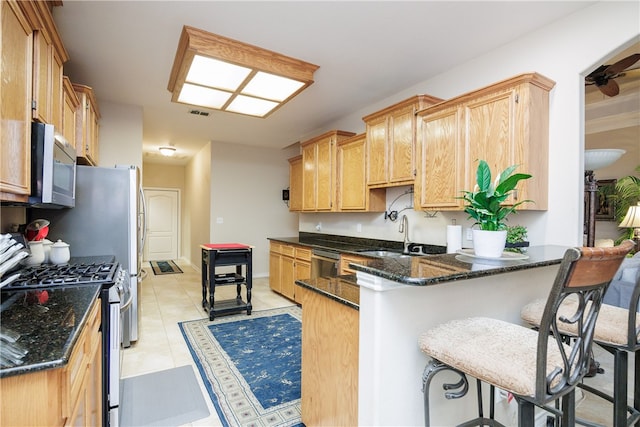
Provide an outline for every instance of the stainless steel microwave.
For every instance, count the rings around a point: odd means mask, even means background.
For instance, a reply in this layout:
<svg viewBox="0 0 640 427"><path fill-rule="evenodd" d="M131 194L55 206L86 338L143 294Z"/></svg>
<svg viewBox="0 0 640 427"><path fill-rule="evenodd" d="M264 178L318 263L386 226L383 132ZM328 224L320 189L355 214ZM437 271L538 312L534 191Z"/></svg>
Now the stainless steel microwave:
<svg viewBox="0 0 640 427"><path fill-rule="evenodd" d="M33 207L60 208L75 207L76 163L76 151L62 136L55 133L53 125L33 122L31 140L31 194L29 198L29 205Z"/></svg>

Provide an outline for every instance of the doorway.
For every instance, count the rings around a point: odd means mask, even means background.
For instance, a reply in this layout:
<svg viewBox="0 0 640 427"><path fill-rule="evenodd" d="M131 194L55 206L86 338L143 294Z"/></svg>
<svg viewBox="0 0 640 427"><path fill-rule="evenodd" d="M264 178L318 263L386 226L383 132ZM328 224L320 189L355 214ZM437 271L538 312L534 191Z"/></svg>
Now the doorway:
<svg viewBox="0 0 640 427"><path fill-rule="evenodd" d="M174 260L178 258L179 254L178 244L179 240L179 220L180 190L176 189L156 189L148 188L144 190L147 203L147 237L144 249L144 261Z"/></svg>

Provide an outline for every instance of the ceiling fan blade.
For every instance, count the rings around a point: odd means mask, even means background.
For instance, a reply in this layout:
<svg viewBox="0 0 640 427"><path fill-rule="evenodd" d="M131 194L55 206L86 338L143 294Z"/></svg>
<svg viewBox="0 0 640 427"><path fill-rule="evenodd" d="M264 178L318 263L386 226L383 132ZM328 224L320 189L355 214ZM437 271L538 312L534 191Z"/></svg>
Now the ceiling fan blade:
<svg viewBox="0 0 640 427"><path fill-rule="evenodd" d="M614 75L619 73L623 71L640 60L640 53L636 54L633 54L607 67L604 73L610 75Z"/></svg>
<svg viewBox="0 0 640 427"><path fill-rule="evenodd" d="M612 79L608 80L606 84L602 85L598 85L599 90L604 94L611 97L618 95L619 91L619 87L617 83Z"/></svg>

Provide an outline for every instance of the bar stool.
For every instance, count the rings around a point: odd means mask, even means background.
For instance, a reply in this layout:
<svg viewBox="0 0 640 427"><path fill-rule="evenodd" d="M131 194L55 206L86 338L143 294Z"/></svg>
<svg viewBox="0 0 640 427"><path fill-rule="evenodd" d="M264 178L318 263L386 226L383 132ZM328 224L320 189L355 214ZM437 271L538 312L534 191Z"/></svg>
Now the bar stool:
<svg viewBox="0 0 640 427"><path fill-rule="evenodd" d="M500 320L480 317L455 320L439 325L422 334L419 339L419 348L431 358L423 373L425 425L430 426L429 388L435 374L444 371L454 372L461 378L457 384L444 384L445 396L450 399L463 397L468 391L467 375L476 378L477 390L478 417L466 422L462 426L481 425L504 426L494 418L494 393L496 387L511 393L518 404L518 426L535 426L535 405L562 418L562 426L573 426L575 422L575 388L587 372L596 321L605 291L626 254L633 248L631 241L612 248L571 248L566 251L546 302L538 331ZM577 335L570 345L565 343L558 331L562 322L576 325ZM577 298L580 302L570 316L557 316L558 309L567 297ZM490 385L490 417L484 417L482 406L482 381ZM547 404L560 399L562 403L561 410Z"/></svg>
<svg viewBox="0 0 640 427"><path fill-rule="evenodd" d="M613 403L613 427L631 426L640 420L640 319L637 315L638 306L640 298L640 278L634 288L628 309L618 307L605 304L601 307L594 331L594 342L612 355L614 359L613 380L613 395L583 383L578 384L579 387L608 401ZM544 307L544 301L536 300L525 306L521 312L522 319L535 327L539 327ZM634 378L634 402L632 407L627 404L628 388L628 354L633 352L635 361ZM578 301L574 300L566 300L557 312L561 316L574 311ZM568 340L576 336L576 330L569 324L559 323L560 333L565 335ZM578 420L579 424L591 425L588 421Z"/></svg>

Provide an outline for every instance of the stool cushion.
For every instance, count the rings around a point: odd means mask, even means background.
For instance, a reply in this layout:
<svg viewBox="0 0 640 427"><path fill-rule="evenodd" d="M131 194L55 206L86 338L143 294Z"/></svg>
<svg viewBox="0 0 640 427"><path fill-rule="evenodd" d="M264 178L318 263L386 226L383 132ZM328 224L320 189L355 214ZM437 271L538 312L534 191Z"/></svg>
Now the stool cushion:
<svg viewBox="0 0 640 427"><path fill-rule="evenodd" d="M537 346L538 332L525 327L496 319L479 317L473 318L454 320L437 326L422 334L419 339L419 345L422 351L433 358L438 360L473 377L520 396L535 396ZM554 367L563 367L562 358L555 343L550 337L547 374L553 371Z"/></svg>
<svg viewBox="0 0 640 427"><path fill-rule="evenodd" d="M628 343L628 310L618 307L602 303L594 332L594 341L602 344L616 346L626 346ZM525 321L534 326L538 326L546 303L545 299L538 299L525 306L521 311L521 318ZM560 307L557 314L569 317L576 310L578 303L576 298L571 299L567 298ZM576 325L562 322L557 322L561 332L568 335L576 335ZM636 321L636 330L640 325L640 316Z"/></svg>

